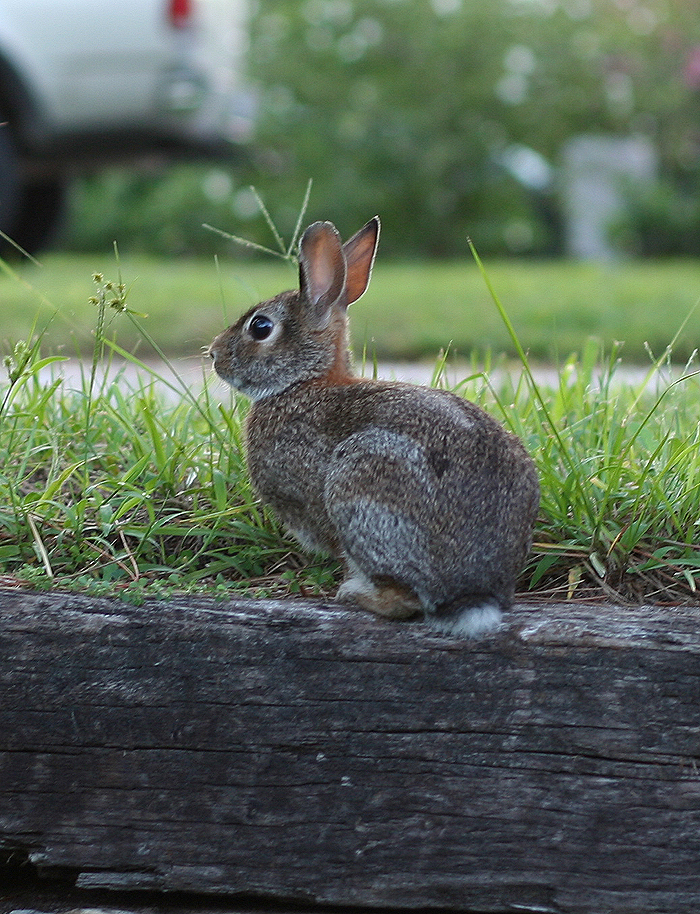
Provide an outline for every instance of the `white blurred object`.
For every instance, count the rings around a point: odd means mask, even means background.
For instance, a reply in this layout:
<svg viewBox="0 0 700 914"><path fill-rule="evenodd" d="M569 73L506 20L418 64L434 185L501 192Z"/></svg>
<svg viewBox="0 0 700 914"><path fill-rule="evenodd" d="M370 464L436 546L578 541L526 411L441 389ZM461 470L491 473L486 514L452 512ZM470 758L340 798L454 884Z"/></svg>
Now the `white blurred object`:
<svg viewBox="0 0 700 914"><path fill-rule="evenodd" d="M96 0L0 0L0 229L22 245L37 246L59 216L66 181L78 172L111 164L163 163L176 158L235 158L237 148L249 138L253 107L242 80L242 56L246 49L248 0L120 0L119 4Z"/></svg>
<svg viewBox="0 0 700 914"><path fill-rule="evenodd" d="M650 141L640 136L624 137L583 135L574 138L565 145L562 152L562 199L566 223L567 253L579 258L604 260L613 258L617 254L609 238L609 228L624 212L624 188L626 183L652 183L657 176L658 164L656 151Z"/></svg>

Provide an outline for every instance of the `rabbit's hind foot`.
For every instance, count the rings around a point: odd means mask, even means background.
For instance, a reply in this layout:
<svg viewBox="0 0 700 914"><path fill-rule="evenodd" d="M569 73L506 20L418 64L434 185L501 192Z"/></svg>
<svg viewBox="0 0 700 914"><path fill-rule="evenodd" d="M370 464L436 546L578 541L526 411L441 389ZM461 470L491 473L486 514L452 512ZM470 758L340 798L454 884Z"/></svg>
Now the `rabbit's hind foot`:
<svg viewBox="0 0 700 914"><path fill-rule="evenodd" d="M484 597L482 602L474 602L458 605L448 611L426 613L425 619L427 624L435 630L451 635L476 639L487 636L498 629L502 621L502 614L499 604L494 598Z"/></svg>
<svg viewBox="0 0 700 914"><path fill-rule="evenodd" d="M339 602L349 602L371 612L389 619L400 620L408 619L418 614L422 609L420 602L414 593L408 588L396 583L376 584L359 572L355 572L346 578L338 590L335 599Z"/></svg>

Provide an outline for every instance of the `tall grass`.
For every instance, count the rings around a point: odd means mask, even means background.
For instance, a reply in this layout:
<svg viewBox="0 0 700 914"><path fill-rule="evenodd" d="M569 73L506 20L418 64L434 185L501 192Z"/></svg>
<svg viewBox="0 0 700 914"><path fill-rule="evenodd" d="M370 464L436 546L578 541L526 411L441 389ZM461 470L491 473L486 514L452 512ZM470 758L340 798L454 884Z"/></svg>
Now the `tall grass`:
<svg viewBox="0 0 700 914"><path fill-rule="evenodd" d="M197 396L170 365L161 376L105 336L105 327L122 320L138 332L146 349L165 358L135 312L128 308L126 284L96 275L93 303L96 309L94 354L76 389L46 374L57 357L41 357L41 332L28 342L17 342L5 359L7 379L0 389L0 584L72 587L140 596L169 589L274 593L330 594L338 577L337 563L301 554L253 497L245 471L242 440L245 400L217 401L205 375ZM700 577L700 380L692 357L681 376L670 370L671 350L650 361L648 379L636 387L619 378L619 352L590 342L562 366L555 386L537 385L506 309L492 288L494 303L522 360L524 371L496 382L490 370L475 369L456 389L496 415L523 439L538 466L542 485L542 503L532 557L519 584L532 597L670 601L697 600ZM128 381L124 366L132 361L142 368L139 382ZM434 384L445 385L445 359L437 362ZM102 370L104 362L123 360L115 375Z"/></svg>
<svg viewBox="0 0 700 914"><path fill-rule="evenodd" d="M530 578L530 589L556 571L566 570L566 598L581 590L584 578L606 594L617 599L677 599L681 595L697 597L700 577L700 417L700 370L694 367L698 352L693 353L680 376L673 379L671 368L674 338L659 357L653 358L648 373L637 388L628 384L614 384L621 344L615 344L607 358L599 345L589 341L580 357L571 357L560 371L558 389L542 392L535 381L524 349L475 249L471 250L497 309L523 365L529 393L522 403L522 413L532 419L527 425L520 421L519 399L513 391L509 410L500 402L505 423L530 444L537 461L544 494L538 551L542 554ZM677 332L677 339L692 314L692 310ZM555 584L561 593L562 581Z"/></svg>
<svg viewBox="0 0 700 914"><path fill-rule="evenodd" d="M95 356L83 373L77 390L68 388L60 376L47 379L43 370L61 359L40 357L40 340L17 344L5 360L8 377L0 399L0 572L3 584L59 585L140 595L145 588L190 590L236 588L315 592L332 583L333 565L307 563L252 497L243 463L242 432L243 401L225 405L212 399L205 376L201 396L197 398L175 372L164 378L134 359L143 370L138 381L127 380L124 363L115 375L104 368L103 351L106 345L108 363L120 348L102 335L107 307L115 308L138 326L138 316L126 309L124 284L111 282L95 275L98 290L92 301L97 307Z"/></svg>
<svg viewBox="0 0 700 914"><path fill-rule="evenodd" d="M663 362L653 366L645 382L635 386L618 377L619 363L614 348L606 357L599 345L590 343L579 357L572 356L561 369L558 386L542 389L525 373L516 387L505 380L499 390L486 383L465 385L463 391L499 416L525 443L536 462L542 486L542 501L532 558L522 583L530 592L566 599L585 596L637 602L645 600L660 602L697 599L700 578L700 478L699 373L690 364L679 378Z"/></svg>

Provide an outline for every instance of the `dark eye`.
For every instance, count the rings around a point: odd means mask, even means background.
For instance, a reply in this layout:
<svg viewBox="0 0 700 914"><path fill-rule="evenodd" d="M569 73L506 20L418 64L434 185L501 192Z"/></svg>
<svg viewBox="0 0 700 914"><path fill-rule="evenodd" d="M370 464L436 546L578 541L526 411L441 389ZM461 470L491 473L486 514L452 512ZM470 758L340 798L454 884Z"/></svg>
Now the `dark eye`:
<svg viewBox="0 0 700 914"><path fill-rule="evenodd" d="M256 315L251 320L249 326L250 335L257 341L261 341L267 339L274 328L274 322L268 317L264 315Z"/></svg>

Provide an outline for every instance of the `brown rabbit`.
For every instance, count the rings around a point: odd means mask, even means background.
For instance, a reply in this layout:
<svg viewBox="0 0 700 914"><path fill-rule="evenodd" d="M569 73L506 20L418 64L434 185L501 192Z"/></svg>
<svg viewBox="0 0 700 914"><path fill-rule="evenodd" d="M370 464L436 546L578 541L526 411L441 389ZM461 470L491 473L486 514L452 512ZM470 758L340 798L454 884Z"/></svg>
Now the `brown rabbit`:
<svg viewBox="0 0 700 914"><path fill-rule="evenodd" d="M528 554L539 503L539 485L535 468L522 443L479 407L449 392L400 383L362 379L352 373L348 349L347 307L363 294L369 283L379 235L379 221L376 217L343 245L333 224L319 221L306 229L299 246L300 287L255 306L216 338L209 349L217 374L253 401L247 424L247 461L254 488L305 548L333 553L344 561L347 575L336 597L391 618L406 618L421 610L434 628L475 637L496 628L513 599L515 580Z"/></svg>

